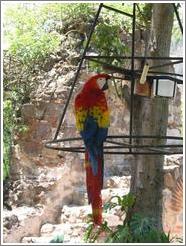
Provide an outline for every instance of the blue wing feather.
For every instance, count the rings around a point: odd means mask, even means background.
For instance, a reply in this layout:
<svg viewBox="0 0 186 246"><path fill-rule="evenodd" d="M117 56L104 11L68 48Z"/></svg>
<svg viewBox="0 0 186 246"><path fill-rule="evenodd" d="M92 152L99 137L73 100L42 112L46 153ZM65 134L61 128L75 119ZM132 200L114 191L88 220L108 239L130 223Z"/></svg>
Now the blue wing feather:
<svg viewBox="0 0 186 246"><path fill-rule="evenodd" d="M89 153L90 162L94 176L95 175L98 173L98 159L103 158L103 143L106 139L108 131L108 128L100 128L97 123L95 119L91 116L88 116L86 120L85 119L84 127L83 131L80 132L85 144L85 146Z"/></svg>

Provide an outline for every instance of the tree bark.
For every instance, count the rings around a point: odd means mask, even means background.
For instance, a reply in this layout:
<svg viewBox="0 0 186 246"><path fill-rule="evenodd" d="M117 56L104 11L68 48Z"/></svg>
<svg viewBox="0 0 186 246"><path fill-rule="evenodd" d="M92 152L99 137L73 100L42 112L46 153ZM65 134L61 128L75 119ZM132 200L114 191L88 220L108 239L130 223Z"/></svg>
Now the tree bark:
<svg viewBox="0 0 186 246"><path fill-rule="evenodd" d="M162 230L162 192L164 183L163 176L163 170L164 156L162 155L147 156L143 155L136 155L132 169L131 190L136 196L136 201L133 211L141 213L145 215L156 218L158 222L158 228ZM165 136L167 131L168 115L168 99L162 97L150 98L134 95L133 128L133 135L150 135L159 136L161 135ZM169 56L173 22L173 17L174 13L172 3L157 3L153 5L152 19L151 36L150 55L159 57L162 56ZM160 144L165 143L159 139L157 140L137 140L139 144ZM167 61L154 60L152 65L158 65ZM167 71L167 67L162 67L160 71Z"/></svg>

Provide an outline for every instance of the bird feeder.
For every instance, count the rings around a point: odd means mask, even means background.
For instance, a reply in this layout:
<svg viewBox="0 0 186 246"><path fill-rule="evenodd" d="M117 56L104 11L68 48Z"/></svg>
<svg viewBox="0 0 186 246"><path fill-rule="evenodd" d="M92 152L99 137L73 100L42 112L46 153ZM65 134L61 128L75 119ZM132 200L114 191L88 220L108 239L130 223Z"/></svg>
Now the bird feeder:
<svg viewBox="0 0 186 246"><path fill-rule="evenodd" d="M181 84L182 81L179 79L173 77L167 76L163 75L165 76L159 75L161 76L147 76L146 80L143 84L138 80L135 81L135 84L134 93L140 96L153 97L164 97L172 99L174 98L176 91L177 84Z"/></svg>

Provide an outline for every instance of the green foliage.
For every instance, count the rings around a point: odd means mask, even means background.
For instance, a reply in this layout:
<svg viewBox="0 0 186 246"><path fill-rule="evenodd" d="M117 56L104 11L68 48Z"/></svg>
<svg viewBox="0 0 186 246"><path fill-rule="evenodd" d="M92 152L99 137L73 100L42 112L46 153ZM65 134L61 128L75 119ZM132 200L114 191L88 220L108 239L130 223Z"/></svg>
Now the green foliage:
<svg viewBox="0 0 186 246"><path fill-rule="evenodd" d="M93 220L93 218L92 214L88 214L87 218L87 222L86 220L88 226L87 227L84 234L83 238L85 242L90 243L95 243L96 241L99 237L102 232L111 233L113 233L111 229L108 226L107 221L105 221L99 226L95 227Z"/></svg>
<svg viewBox="0 0 186 246"><path fill-rule="evenodd" d="M130 223L130 228L132 233L137 236L142 236L150 231L151 228L155 228L156 226L156 222L154 218L145 217L140 214L137 213L133 215L131 220Z"/></svg>
<svg viewBox="0 0 186 246"><path fill-rule="evenodd" d="M3 180L9 177L9 173L11 158L11 151L13 143L14 132L21 133L23 133L22 134L27 132L28 128L27 126L21 123L17 123L16 108L13 102L12 98L10 99L8 99L4 100L3 105Z"/></svg>
<svg viewBox="0 0 186 246"><path fill-rule="evenodd" d="M108 225L107 221L105 221L99 226L95 227L94 223L93 222L89 223L86 229L84 236L84 241L88 243L95 243L97 239L98 239L102 232L107 233L113 233L111 229L108 226Z"/></svg>
<svg viewBox="0 0 186 246"><path fill-rule="evenodd" d="M171 241L169 233L168 235L163 232L160 231L156 229L150 229L152 230L148 230L150 231L139 238L139 242L150 243L155 243L153 242L160 243L170 243Z"/></svg>
<svg viewBox="0 0 186 246"><path fill-rule="evenodd" d="M25 4L17 4L16 6L7 9L5 16L4 27L5 25L5 35L10 45L9 50L10 54L14 56L25 65L29 66L33 66L34 63L42 60L49 54L54 51L59 45L60 39L59 35L55 32L46 32L44 24L44 19L37 9Z"/></svg>
<svg viewBox="0 0 186 246"><path fill-rule="evenodd" d="M71 22L74 20L75 21L80 20L81 22L84 21L88 21L89 19L94 17L95 10L94 6L96 5L94 4L83 3L79 4L75 3L76 4L64 4L62 10L62 16L66 18Z"/></svg>
<svg viewBox="0 0 186 246"><path fill-rule="evenodd" d="M152 8L153 4L151 3L146 3L145 4L141 4L139 5L138 3L138 5L139 7L137 12L138 24L139 22L142 27L143 25L145 29L146 28L150 29L151 20L152 12Z"/></svg>
<svg viewBox="0 0 186 246"><path fill-rule="evenodd" d="M60 35L65 35L68 31L75 30L83 34L87 37L93 20L99 4L93 3L33 3L17 3L7 9L4 20L4 33L10 44L10 53L16 56L23 63L31 66L36 62L45 58L49 54L55 52L59 45L62 38ZM123 32L131 33L131 19L125 16L103 8L96 27L91 44L93 50L102 55L126 55L129 51L129 47L126 46L126 42L121 37ZM137 28L145 28L150 25L152 10L152 4L138 3L139 9L137 7ZM123 4L119 3L105 3L107 5L132 14L132 4L128 3ZM180 39L180 33L178 36L178 26L175 26L173 33L174 39ZM103 60L108 62L123 65L121 60ZM91 62L94 70L98 66Z"/></svg>
<svg viewBox="0 0 186 246"><path fill-rule="evenodd" d="M107 56L111 56L116 55L121 56L125 54L128 49L128 48L124 42L123 43L120 37L120 26L117 24L101 23L96 26L95 31L92 38L92 46L100 55ZM105 59L106 62L114 63L116 65L120 63L120 60L118 59Z"/></svg>
<svg viewBox="0 0 186 246"><path fill-rule="evenodd" d="M47 55L53 51L54 51L55 47L58 47L59 43L59 40L57 35L56 34L52 34L48 35L48 34L41 31L36 34L37 33L28 32L23 34L16 37L16 42L12 42L12 44L10 48L10 53L14 55L24 64L30 65L30 63L32 64L37 61L44 59Z"/></svg>
<svg viewBox="0 0 186 246"><path fill-rule="evenodd" d="M133 242L131 233L130 232L129 226L128 225L122 226L123 225L118 225L116 231L109 235L105 241L107 243L128 243Z"/></svg>
<svg viewBox="0 0 186 246"><path fill-rule="evenodd" d="M126 224L124 221L123 225L118 225L115 231L107 237L106 242L109 243L168 243L172 240L170 240L170 236L169 234L167 235L162 231L158 229L157 228L157 224L155 219L153 218L147 217L143 215L136 213L134 213L131 218Z"/></svg>
<svg viewBox="0 0 186 246"><path fill-rule="evenodd" d="M99 237L99 236L102 232L106 232L108 234L114 235L112 229L108 227L108 225L107 221L104 221L99 227L95 228L94 225L92 216L91 213L88 217L87 221L88 225L84 235L84 241L87 242L92 243L96 241ZM117 206L120 206L122 212L124 211L126 212L134 205L135 199L134 195L130 193L121 197L119 196L115 196L111 197L110 201L105 204L104 207L104 212L106 212L111 209ZM113 203L113 200L117 200L115 201Z"/></svg>
<svg viewBox="0 0 186 246"><path fill-rule="evenodd" d="M125 18L123 15L120 15L112 11L104 10L100 18L93 34L91 44L91 48L95 51L100 55L105 56L119 56L128 55L130 50L130 48L123 39L123 34L125 37L124 33L127 33L131 31L130 19ZM118 58L106 58L101 60L103 62L115 65L122 66L127 62L123 60ZM93 70L98 69L98 72L99 71L101 67L98 63L90 62L90 66ZM127 8L119 4L106 4L109 6L116 8L116 9L120 7L120 8L124 10Z"/></svg>
<svg viewBox="0 0 186 246"><path fill-rule="evenodd" d="M91 236L94 226L94 224L93 223L89 223L85 231L83 238L85 242L90 242L92 240Z"/></svg>
<svg viewBox="0 0 186 246"><path fill-rule="evenodd" d="M132 194L130 193L121 197L119 196L112 196L109 202L107 202L104 206L104 210L106 211L111 209L117 206L120 206L121 211L125 211L126 212L134 205L135 201L135 196ZM116 200L114 203L113 200Z"/></svg>
<svg viewBox="0 0 186 246"><path fill-rule="evenodd" d="M61 235L57 235L49 242L52 243L63 243L64 241L64 235L63 234Z"/></svg>
<svg viewBox="0 0 186 246"><path fill-rule="evenodd" d="M170 235L165 233L157 228L157 221L153 218L148 217L144 215L136 213L133 213L129 221L124 220L122 225L118 225L114 231L108 225L107 221L104 221L100 227L94 227L93 221L89 215L89 223L85 233L84 238L85 242L94 243L99 237L103 231L107 236L105 242L108 243L171 243ZM127 213L133 206L135 202L135 196L130 193L129 194L121 197L119 196L113 196L108 203L105 204L104 209L105 212L115 207L116 206L120 206L121 211Z"/></svg>
<svg viewBox="0 0 186 246"><path fill-rule="evenodd" d="M84 3L78 4L80 3L46 3L48 4L44 4L40 5L39 9L43 16L44 20L51 20L62 21L62 26L64 25L63 21L67 19L70 22L72 22L78 19L82 21L84 21L91 17L92 13L94 16L95 9L93 8L97 5L96 4ZM80 18L82 17L83 19Z"/></svg>
<svg viewBox="0 0 186 246"><path fill-rule="evenodd" d="M22 122L21 117L21 110L22 104L28 102L30 98L30 94L32 85L32 83L28 83L28 77L24 84L21 79L18 78L18 76L22 76L22 72L21 74L19 69L17 72L15 68L14 70L15 74L13 74L9 71L7 69L8 66L5 65L7 59L4 59L4 82L3 80L4 87L4 91L3 114L3 178L5 179L9 177L9 171L11 159L11 150L14 143L14 138L17 133L27 133L28 127Z"/></svg>
<svg viewBox="0 0 186 246"><path fill-rule="evenodd" d="M10 45L9 52L25 65L32 67L36 62L44 60L47 55L54 52L59 47L60 41L64 40L63 36L70 31L77 31L85 36L84 45L97 10L99 4L87 3L44 3L40 4L34 3L19 3L9 7L5 13L4 23L4 34ZM122 38L122 33L131 33L131 22L130 18L103 8L93 35L91 45L91 50L93 50L101 55L111 56L114 55L129 55L129 48L126 43ZM137 16L137 20L138 24L143 25L149 20L150 4L138 4L142 7L141 9L142 15ZM107 5L124 11L132 14L132 5L130 4L107 3ZM104 59L103 61L122 66L127 62L119 59ZM100 71L100 66L96 63L90 62L90 69Z"/></svg>
<svg viewBox="0 0 186 246"><path fill-rule="evenodd" d="M116 230L113 234L109 235L107 239L106 240L107 243L170 243L170 234L166 235L163 231L158 230L152 221L154 219L137 214L134 214L131 219L130 223L129 223L125 225L121 225L117 226Z"/></svg>
<svg viewBox="0 0 186 246"><path fill-rule="evenodd" d="M10 100L6 100L3 104L3 142L3 180L9 177L10 158L11 148L12 142L12 138L13 122L13 108L12 103Z"/></svg>

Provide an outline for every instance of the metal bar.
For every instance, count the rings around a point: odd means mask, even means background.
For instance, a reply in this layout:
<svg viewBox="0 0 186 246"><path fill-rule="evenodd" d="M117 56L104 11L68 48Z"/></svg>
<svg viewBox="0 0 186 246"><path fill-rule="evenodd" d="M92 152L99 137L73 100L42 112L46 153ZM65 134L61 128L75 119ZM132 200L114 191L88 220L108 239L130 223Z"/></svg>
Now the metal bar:
<svg viewBox="0 0 186 246"><path fill-rule="evenodd" d="M106 63L101 61L90 58L91 61L96 62L103 65L103 68L108 69L109 69L115 72L124 74L125 76L125 78L118 78L121 79L131 80L132 83L132 75L135 78L139 77L140 73L136 71L140 71L138 70L134 70L132 73L132 70L122 68L112 65ZM163 75L161 76L156 76L148 75L147 77L159 78L164 79L168 79L176 81L179 84L183 84L183 80L182 80L168 76ZM162 72L155 72L158 74L162 74L160 73ZM162 73L163 74L169 74L167 73ZM174 75L176 74L171 73ZM114 79L114 76L113 77Z"/></svg>
<svg viewBox="0 0 186 246"><path fill-rule="evenodd" d="M168 66L176 64L182 63L182 61L176 61L174 62L166 63L154 66L152 66L148 69L163 67L166 66Z"/></svg>
<svg viewBox="0 0 186 246"><path fill-rule="evenodd" d="M103 67L104 65L106 69L114 70L116 72L124 73L128 75L132 75L132 71L128 69L123 69L125 68L118 67L114 65L108 64L102 61L96 60L91 58L88 60L94 61L92 62L96 62L103 65Z"/></svg>
<svg viewBox="0 0 186 246"><path fill-rule="evenodd" d="M152 148L153 151L156 148L172 148L170 147L175 148L181 148L184 146L182 145L177 145L173 144L175 145L156 145L158 146L152 145L128 145L118 146L120 145L112 146L104 146L104 149L115 149L130 148L150 148L148 147ZM74 148L78 148L76 147L71 147Z"/></svg>
<svg viewBox="0 0 186 246"><path fill-rule="evenodd" d="M148 77L151 78L149 77L156 79L167 79L172 81L176 81L177 83L182 84L183 82L184 81L173 77L162 75L163 76L159 75L161 76L147 76L148 79Z"/></svg>
<svg viewBox="0 0 186 246"><path fill-rule="evenodd" d="M150 147L155 148L176 148L183 147L183 145L182 144L166 145L167 144L163 145L130 145L126 143L126 144L119 143L115 142L112 143L115 144L119 144L115 146L104 146L104 148L146 148Z"/></svg>
<svg viewBox="0 0 186 246"><path fill-rule="evenodd" d="M140 15L145 19L146 15L145 17L145 13L144 15L140 8L138 3L136 3L136 6Z"/></svg>
<svg viewBox="0 0 186 246"><path fill-rule="evenodd" d="M98 18L102 7L103 6L102 2L99 6L97 13L95 17L94 22L90 31L90 32L85 48L80 61L77 72L76 73L72 86L68 97L67 101L63 110L63 112L59 123L54 137L54 141L56 139L59 133L61 125L64 119L65 114L71 98L73 91L79 75L79 73L81 69L87 49L88 49L91 38L94 30L97 23Z"/></svg>
<svg viewBox="0 0 186 246"><path fill-rule="evenodd" d="M144 135L133 135L132 138L137 139L141 138L148 139L166 139L179 140L183 140L183 137L171 136L160 136ZM80 137L76 137L72 138L65 138L57 139L49 141L48 141L44 144L48 144L57 143L71 141L82 141L84 140ZM131 137L132 136L126 135L110 135L106 137L108 138L106 139L121 139L125 138L127 139Z"/></svg>
<svg viewBox="0 0 186 246"><path fill-rule="evenodd" d="M111 76L111 78L123 80L125 80L125 78L123 77Z"/></svg>
<svg viewBox="0 0 186 246"><path fill-rule="evenodd" d="M132 70L126 69L112 65L106 63L101 61L90 58L91 61L96 62L103 65L103 68L112 70L113 71L120 73L125 74L125 76L129 76L124 78L118 78L121 79L131 79L132 75L135 79L136 78L140 75L139 72L140 71L142 70L134 70L132 73ZM167 74L171 74L176 76L176 74L172 73L160 72L156 71L153 73L162 74L166 74L163 76L164 75L160 76L161 75L157 76L157 78L168 79L173 80L180 84L183 84L183 80L182 80L168 76L164 76ZM146 77L151 77L156 78L156 76L149 75ZM151 72L152 71L148 72L151 73ZM114 79L114 76L113 77Z"/></svg>
<svg viewBox="0 0 186 246"><path fill-rule="evenodd" d="M124 143L113 141L107 140L104 142L108 143L120 145L125 146L123 145L128 145L128 143Z"/></svg>
<svg viewBox="0 0 186 246"><path fill-rule="evenodd" d="M176 83L174 83L173 96L174 98L176 91ZM182 83L183 83L183 82L182 81Z"/></svg>
<svg viewBox="0 0 186 246"><path fill-rule="evenodd" d="M131 59L131 56L110 56L94 55L87 55L86 54L85 59L96 58L106 59L109 58L127 59ZM183 57L157 57L147 56L146 58L150 60L182 60L183 62ZM140 59L144 60L144 57L140 56L134 56L134 59Z"/></svg>
<svg viewBox="0 0 186 246"><path fill-rule="evenodd" d="M106 5L103 5L103 7L109 10L111 10L118 13L125 15L132 18L134 16L130 14L120 10L114 8Z"/></svg>
<svg viewBox="0 0 186 246"><path fill-rule="evenodd" d="M132 29L132 44L131 61L131 69L132 73L131 80L131 86L130 107L130 119L129 134L130 136L129 143L132 144L132 136L133 120L133 111L134 95L134 87L135 83L134 70L134 64L135 48L135 33L136 17L136 3L133 3L133 12Z"/></svg>
<svg viewBox="0 0 186 246"><path fill-rule="evenodd" d="M118 154L125 155L168 155L179 154L183 154L183 152L179 151L171 152L173 153L167 152L163 153L159 152L111 152L107 151L103 153L106 154L111 154L120 155Z"/></svg>
<svg viewBox="0 0 186 246"><path fill-rule="evenodd" d="M132 138L141 138L139 139L143 138L146 139L144 138L151 139L172 139L179 140L183 140L183 139L182 137L174 136L162 136L146 135L133 135L132 134ZM119 136L115 135L110 135L106 137L109 138L118 138L116 139L121 138L130 138L131 136L127 135L119 135L121 136L117 135Z"/></svg>
<svg viewBox="0 0 186 246"><path fill-rule="evenodd" d="M158 95L158 91L159 81L160 80L156 79L156 93L155 91L156 95Z"/></svg>
<svg viewBox="0 0 186 246"><path fill-rule="evenodd" d="M183 154L183 151L179 151L167 152L165 151L164 153L160 152L156 151L158 152L130 152L132 151L125 152L111 151L113 152L109 151L104 151L104 154L118 154L116 155L123 154L121 155L126 154L124 155L128 154L131 155L129 154L136 155L168 155L179 154ZM72 150L71 148L58 147L50 146L48 148L56 150L59 150L68 152L85 153L85 150L78 150L77 148Z"/></svg>
<svg viewBox="0 0 186 246"><path fill-rule="evenodd" d="M184 146L182 145L176 145L170 146L172 145L167 146L163 145L165 146L161 145L155 146L151 145L153 146L149 145L138 145L140 146L136 145L132 146L133 145L123 146L118 145L114 146L104 146L104 149L122 149L137 148L142 148L140 149L146 148L150 150L157 151L163 151L165 150L160 150L156 148L172 148L170 147L177 148L181 148ZM63 146L63 147L58 146L59 148L70 149L68 150L72 149L70 150L77 149L85 149L85 147L67 147Z"/></svg>
<svg viewBox="0 0 186 246"><path fill-rule="evenodd" d="M102 64L103 68L109 70L113 71L114 72L120 73L125 75L125 78L123 79L127 79L130 80L132 75L135 76L133 75L137 76L137 75L134 71L132 74L132 71L128 69L123 68L108 64L104 62L97 60L90 58L92 59L88 59L91 61L96 62L100 64Z"/></svg>
<svg viewBox="0 0 186 246"><path fill-rule="evenodd" d="M173 152L166 150L162 150L154 148L147 148L147 150L158 152L163 153L163 155L166 151L166 153L170 153L171 154Z"/></svg>
<svg viewBox="0 0 186 246"><path fill-rule="evenodd" d="M183 28L179 14L176 6L175 3L172 3L174 8L174 12L175 12L178 23L182 34L183 34Z"/></svg>
<svg viewBox="0 0 186 246"><path fill-rule="evenodd" d="M61 139L57 139L49 141L48 141L44 144L57 143L71 141L77 141L82 140L82 141L84 140L80 137L75 137L73 138L66 138L62 139L61 137Z"/></svg>
<svg viewBox="0 0 186 246"><path fill-rule="evenodd" d="M156 74L160 74L167 75L171 75L176 76L183 77L183 74L174 73L164 72L160 71L162 72L154 71L149 70L149 72L147 73L151 74L149 73ZM135 70L135 72L143 73L142 72L142 70Z"/></svg>

